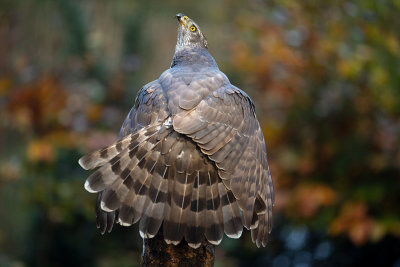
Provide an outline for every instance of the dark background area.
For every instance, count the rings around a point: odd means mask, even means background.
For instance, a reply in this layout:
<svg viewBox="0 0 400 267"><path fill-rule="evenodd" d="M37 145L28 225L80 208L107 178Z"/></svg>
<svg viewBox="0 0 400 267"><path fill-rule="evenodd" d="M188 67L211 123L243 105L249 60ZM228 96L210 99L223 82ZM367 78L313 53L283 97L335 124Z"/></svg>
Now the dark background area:
<svg viewBox="0 0 400 267"><path fill-rule="evenodd" d="M141 86L157 78L168 67L173 56L177 29L176 13L183 12L196 21L208 39L210 51L231 82L248 93L254 100L266 140L270 166L276 190L274 226L268 247L256 249L247 230L239 240L225 238L216 251L216 266L389 266L400 267L400 261L400 0L328 1L263 1L259 0L241 1L138 1L0 0L0 266L139 266L142 242L136 226L127 228L117 225L111 234L101 236L95 226L95 196L85 191L83 185L88 173L80 168L77 161L85 153L112 143Z"/></svg>

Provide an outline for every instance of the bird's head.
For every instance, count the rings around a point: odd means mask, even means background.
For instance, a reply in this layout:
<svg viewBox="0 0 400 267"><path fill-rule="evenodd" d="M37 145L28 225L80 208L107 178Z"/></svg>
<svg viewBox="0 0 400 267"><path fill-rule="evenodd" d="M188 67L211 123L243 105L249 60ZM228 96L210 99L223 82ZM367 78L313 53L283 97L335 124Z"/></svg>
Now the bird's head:
<svg viewBox="0 0 400 267"><path fill-rule="evenodd" d="M191 19L187 16L181 13L177 14L176 15L176 16L180 24L178 29L177 48L186 47L200 47L207 48L207 42L206 38L196 23Z"/></svg>

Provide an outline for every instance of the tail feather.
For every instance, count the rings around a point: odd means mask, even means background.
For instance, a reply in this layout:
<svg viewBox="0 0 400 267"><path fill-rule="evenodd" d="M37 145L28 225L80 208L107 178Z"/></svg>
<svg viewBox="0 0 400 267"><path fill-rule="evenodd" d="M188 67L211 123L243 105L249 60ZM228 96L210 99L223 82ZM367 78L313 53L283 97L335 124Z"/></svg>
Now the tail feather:
<svg viewBox="0 0 400 267"><path fill-rule="evenodd" d="M162 156L157 162L153 172L153 178L148 192L149 192L150 201L145 209L145 210L140 221L139 227L140 233L143 238L150 238L156 235L159 230L161 225L164 218L164 211L165 203L167 198L168 190L168 181L167 179L168 167L165 163Z"/></svg>
<svg viewBox="0 0 400 267"><path fill-rule="evenodd" d="M217 245L221 242L223 235L223 217L222 213L220 197L218 191L218 175L216 169L211 165L208 170L207 184L206 197L207 200L206 205L206 213L205 236L210 243Z"/></svg>
<svg viewBox="0 0 400 267"><path fill-rule="evenodd" d="M205 225L205 219L206 197L206 187L207 183L206 176L207 172L202 171L199 167L195 174L191 201L190 208L188 212L187 221L187 225L185 233L185 239L192 248L198 248L201 244L204 239Z"/></svg>
<svg viewBox="0 0 400 267"><path fill-rule="evenodd" d="M168 243L172 243L173 241L179 243L180 239L176 238L175 239L171 233L174 229L174 225L172 225L170 218L172 203L172 199L173 191L175 180L174 181L175 171L175 167L176 166L172 165L168 167L168 180L167 178L168 190L167 199L165 203L164 212L163 234L166 242Z"/></svg>
<svg viewBox="0 0 400 267"><path fill-rule="evenodd" d="M146 180L147 176L146 172L143 169L135 167L131 172L129 177L123 183L130 189L127 195L120 205L119 223L122 225L127 226L134 224L138 219L138 207L134 206L137 200L137 195L142 188L143 184L143 180ZM144 179L140 181L139 179Z"/></svg>
<svg viewBox="0 0 400 267"><path fill-rule="evenodd" d="M134 209L134 217L133 224L140 220L145 209L150 202L149 191L153 178L152 172L157 161L155 161L156 153L153 152L144 158L138 165L136 169L143 174L133 175L136 179L132 189L135 191L135 195L134 199L131 204Z"/></svg>
<svg viewBox="0 0 400 267"><path fill-rule="evenodd" d="M173 177L173 182L168 184L170 197L169 202L169 208L168 213L165 214L164 231L164 236L167 242L175 244L179 243L183 237L188 223L188 217L190 206L195 175L195 173L191 167L194 166L193 160L194 161L198 160L194 154L197 153L196 148L189 140L181 140L184 144L182 147L181 151L175 149L175 156L171 150L171 158L176 158L175 163L171 161L171 170L174 170Z"/></svg>

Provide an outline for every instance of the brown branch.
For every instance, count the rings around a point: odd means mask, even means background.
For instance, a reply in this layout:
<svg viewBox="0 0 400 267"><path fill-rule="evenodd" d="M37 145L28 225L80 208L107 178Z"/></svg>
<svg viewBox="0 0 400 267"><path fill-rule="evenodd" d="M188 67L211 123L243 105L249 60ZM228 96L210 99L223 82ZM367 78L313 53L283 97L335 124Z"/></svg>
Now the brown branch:
<svg viewBox="0 0 400 267"><path fill-rule="evenodd" d="M166 244L163 237L162 228L155 237L150 239L144 239L143 243L142 266L147 267L157 266L178 267L184 267L188 266L193 267L212 267L214 263L214 254L215 246L205 241L199 248L196 249L190 248L184 239L180 244L176 246L172 244Z"/></svg>

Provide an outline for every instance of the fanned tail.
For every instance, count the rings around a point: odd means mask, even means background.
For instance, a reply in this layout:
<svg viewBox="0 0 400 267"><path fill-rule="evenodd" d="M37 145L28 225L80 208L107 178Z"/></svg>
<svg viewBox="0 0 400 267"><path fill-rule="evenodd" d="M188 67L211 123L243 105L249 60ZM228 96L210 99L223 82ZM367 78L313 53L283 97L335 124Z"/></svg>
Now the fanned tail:
<svg viewBox="0 0 400 267"><path fill-rule="evenodd" d="M126 227L139 221L139 227L140 235L144 238L153 238L163 225L163 235L167 243L178 244L184 238L192 248L198 248L205 239L214 244L220 244L224 233L230 237L237 238L241 235L243 227L239 203L232 192L227 188L218 174L218 170L214 163L206 157L191 139L182 135L165 125L159 125L142 129L124 138L112 145L82 157L80 163L85 169L101 167L86 180L85 187L89 192L98 193L98 198L96 208L98 227L102 233L111 231L115 220Z"/></svg>

